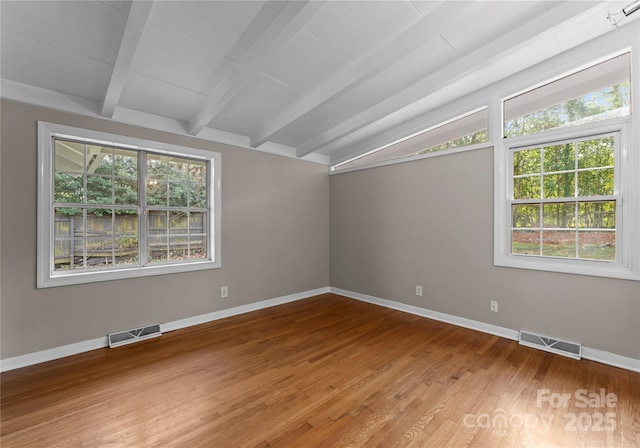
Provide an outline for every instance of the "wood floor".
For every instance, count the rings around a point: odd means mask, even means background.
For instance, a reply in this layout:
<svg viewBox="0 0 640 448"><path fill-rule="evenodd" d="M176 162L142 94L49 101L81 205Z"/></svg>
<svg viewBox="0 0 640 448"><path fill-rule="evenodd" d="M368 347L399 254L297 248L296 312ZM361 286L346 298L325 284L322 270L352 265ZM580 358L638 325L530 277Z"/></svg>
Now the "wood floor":
<svg viewBox="0 0 640 448"><path fill-rule="evenodd" d="M640 374L588 361L577 361L519 346L516 342L329 294L165 334L159 338L115 349L103 349L5 373L1 377L1 447L13 447L291 447L298 448L325 447L640 447Z"/></svg>

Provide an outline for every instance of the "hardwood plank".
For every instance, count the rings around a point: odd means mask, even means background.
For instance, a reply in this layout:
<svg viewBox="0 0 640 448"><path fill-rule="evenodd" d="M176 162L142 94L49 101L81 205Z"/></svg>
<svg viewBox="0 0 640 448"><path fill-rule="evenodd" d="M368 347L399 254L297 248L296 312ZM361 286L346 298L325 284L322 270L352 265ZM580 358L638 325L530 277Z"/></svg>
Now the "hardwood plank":
<svg viewBox="0 0 640 448"><path fill-rule="evenodd" d="M0 444L4 447L322 447L414 447L431 446L516 447L565 446L640 447L640 374L588 361L578 361L519 346L516 342L326 293L316 297L168 333L156 339L114 349L103 349L1 374ZM599 393L616 394L616 407L584 407L580 397ZM566 405L558 406L548 398L568 395Z"/></svg>

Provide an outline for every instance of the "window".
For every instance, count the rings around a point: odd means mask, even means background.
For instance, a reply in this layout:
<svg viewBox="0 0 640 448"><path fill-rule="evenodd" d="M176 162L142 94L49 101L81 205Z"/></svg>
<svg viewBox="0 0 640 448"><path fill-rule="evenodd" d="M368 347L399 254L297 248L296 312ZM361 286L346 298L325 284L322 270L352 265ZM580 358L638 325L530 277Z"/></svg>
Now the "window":
<svg viewBox="0 0 640 448"><path fill-rule="evenodd" d="M364 154L355 158L336 165L333 169L346 169L364 165L416 156L484 143L488 141L487 122L487 108L480 110L438 125Z"/></svg>
<svg viewBox="0 0 640 448"><path fill-rule="evenodd" d="M617 261L616 217L617 203L614 169L615 154L619 145L619 133L566 141L558 141L538 147L513 149L512 154L511 233L511 254L611 261Z"/></svg>
<svg viewBox="0 0 640 448"><path fill-rule="evenodd" d="M39 194L38 287L45 287L220 267L219 186L220 154L46 123L39 123L39 155L40 159Z"/></svg>
<svg viewBox="0 0 640 448"><path fill-rule="evenodd" d="M503 116L504 132L496 175L501 177L496 195L496 246L495 261L497 265L640 280L638 241L633 233L638 227L638 204L630 199L640 193L637 165L638 156L629 146L631 83L629 73L629 53L622 55L504 101Z"/></svg>
<svg viewBox="0 0 640 448"><path fill-rule="evenodd" d="M630 53L626 53L578 72L511 98L504 102L504 136L509 137L530 134L556 128L565 127L630 115Z"/></svg>

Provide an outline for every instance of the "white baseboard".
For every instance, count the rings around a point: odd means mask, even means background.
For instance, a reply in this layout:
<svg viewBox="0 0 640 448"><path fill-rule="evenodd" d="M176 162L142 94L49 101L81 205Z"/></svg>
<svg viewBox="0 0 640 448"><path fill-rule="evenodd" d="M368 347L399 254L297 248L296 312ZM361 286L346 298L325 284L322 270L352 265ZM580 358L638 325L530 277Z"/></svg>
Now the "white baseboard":
<svg viewBox="0 0 640 448"><path fill-rule="evenodd" d="M582 349L582 358L621 368L624 369L636 372L640 372L640 359L636 359L623 356L617 354L583 346Z"/></svg>
<svg viewBox="0 0 640 448"><path fill-rule="evenodd" d="M220 319L266 308L330 292L330 287L325 287L270 299L201 315L161 324L161 332L167 332ZM84 341L5 359L0 361L0 373L61 358L97 349L103 348L108 346L107 336Z"/></svg>
<svg viewBox="0 0 640 448"><path fill-rule="evenodd" d="M430 310L423 308L392 301L372 296L331 287L330 292L358 300L405 312L427 318L452 324L458 326L475 330L513 340L518 340L519 333L518 331L482 322L451 315Z"/></svg>
<svg viewBox="0 0 640 448"><path fill-rule="evenodd" d="M341 289L332 287L325 287L289 295L265 300L249 304L161 324L161 332L167 332L250 312L283 304L330 292L350 298L397 310L498 336L517 341L519 332L515 330L427 309ZM4 359L0 361L0 372L12 370L101 348L107 347L107 336L32 353ZM640 359L631 358L604 351L582 346L582 358L640 373Z"/></svg>
<svg viewBox="0 0 640 448"><path fill-rule="evenodd" d="M36 352L0 360L0 372L3 372L45 362L105 347L108 345L107 336L89 340L87 340Z"/></svg>
<svg viewBox="0 0 640 448"><path fill-rule="evenodd" d="M161 332L167 332L192 326L246 313L283 304L326 293L331 289L327 287L316 289L266 300L210 313L161 324Z"/></svg>
<svg viewBox="0 0 640 448"><path fill-rule="evenodd" d="M423 308L384 299L337 288L331 287L330 292L347 297L416 315L487 333L518 341L519 331L482 322L447 314L434 311ZM631 358L604 351L583 346L582 349L582 358L624 369L636 372L640 372L640 359Z"/></svg>

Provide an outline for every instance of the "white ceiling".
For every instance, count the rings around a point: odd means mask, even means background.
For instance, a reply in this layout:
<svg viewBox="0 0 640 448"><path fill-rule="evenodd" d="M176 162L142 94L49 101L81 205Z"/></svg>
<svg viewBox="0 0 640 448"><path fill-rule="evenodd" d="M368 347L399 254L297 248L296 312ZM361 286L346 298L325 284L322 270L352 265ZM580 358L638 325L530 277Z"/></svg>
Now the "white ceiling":
<svg viewBox="0 0 640 448"><path fill-rule="evenodd" d="M356 153L384 132L384 145L391 137L396 126L605 33L615 31L606 17L608 11L619 11L629 1L615 2L541 0L525 1L169 1L1 1L1 70L3 92L55 92L56 98L71 99L99 115L123 122L135 117L160 117L185 134L231 138L257 149L275 145L289 148L296 156L334 162Z"/></svg>

